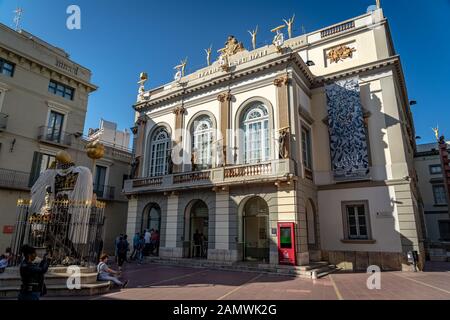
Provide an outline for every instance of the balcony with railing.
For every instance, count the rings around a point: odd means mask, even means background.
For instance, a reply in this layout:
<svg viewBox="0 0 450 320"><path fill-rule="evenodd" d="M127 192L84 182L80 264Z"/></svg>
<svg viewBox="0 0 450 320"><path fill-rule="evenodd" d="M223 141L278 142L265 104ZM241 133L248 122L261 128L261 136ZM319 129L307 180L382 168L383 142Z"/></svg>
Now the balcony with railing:
<svg viewBox="0 0 450 320"><path fill-rule="evenodd" d="M5 169L0 168L0 188L22 189L26 190L29 189L29 180L30 174L26 172L17 171Z"/></svg>
<svg viewBox="0 0 450 320"><path fill-rule="evenodd" d="M8 117L9 117L8 115L0 112L0 132L6 130L8 121Z"/></svg>
<svg viewBox="0 0 450 320"><path fill-rule="evenodd" d="M94 188L93 190L97 197L97 199L104 200L115 200L116 198L115 190L116 190L114 186L100 185L94 184Z"/></svg>
<svg viewBox="0 0 450 320"><path fill-rule="evenodd" d="M60 146L69 146L71 145L71 141L72 135L68 133L63 131L57 130L55 128L43 126L39 128L38 135L37 139L41 142L53 144Z"/></svg>
<svg viewBox="0 0 450 320"><path fill-rule="evenodd" d="M214 168L207 170L171 174L163 176L140 178L125 181L124 193L127 194L153 192L170 191L180 190L188 188L200 188L244 184L248 184L266 182L287 181L295 174L295 170L293 161L289 159L281 159L261 163L229 166Z"/></svg>

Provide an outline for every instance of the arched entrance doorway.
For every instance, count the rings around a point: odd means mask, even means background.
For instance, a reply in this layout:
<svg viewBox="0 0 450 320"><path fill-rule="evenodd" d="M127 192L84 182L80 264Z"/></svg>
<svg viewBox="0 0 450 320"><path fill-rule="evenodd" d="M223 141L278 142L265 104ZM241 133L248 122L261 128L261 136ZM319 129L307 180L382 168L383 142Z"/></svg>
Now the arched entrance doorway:
<svg viewBox="0 0 450 320"><path fill-rule="evenodd" d="M197 200L188 207L189 231L185 234L189 234L189 257L195 258L207 259L208 239L209 215L208 208L204 201Z"/></svg>
<svg viewBox="0 0 450 320"><path fill-rule="evenodd" d="M154 255L159 255L159 251L161 228L161 209L158 204L154 203L149 203L144 209L142 217L141 230L141 235L143 235L146 230L153 230L153 232L157 232L157 236L152 239L152 243L149 251L145 253L146 254L151 251Z"/></svg>
<svg viewBox="0 0 450 320"><path fill-rule="evenodd" d="M270 243L269 230L269 210L266 201L259 197L253 197L245 203L243 211L243 230L244 252L244 260L249 261L258 261L269 262Z"/></svg>
<svg viewBox="0 0 450 320"><path fill-rule="evenodd" d="M315 247L317 242L316 239L316 212L314 204L312 200L308 199L306 202L306 212L307 232L308 244L311 248Z"/></svg>

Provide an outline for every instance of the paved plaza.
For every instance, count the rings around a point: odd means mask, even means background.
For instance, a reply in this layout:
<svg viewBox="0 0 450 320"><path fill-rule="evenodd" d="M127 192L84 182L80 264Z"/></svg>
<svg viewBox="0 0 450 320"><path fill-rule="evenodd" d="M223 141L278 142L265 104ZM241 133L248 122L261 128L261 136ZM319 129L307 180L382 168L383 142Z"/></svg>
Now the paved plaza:
<svg viewBox="0 0 450 320"><path fill-rule="evenodd" d="M366 283L369 275L364 273L335 273L317 280L297 278L252 272L225 271L154 264L148 264L142 265L128 264L124 272L124 277L130 281L127 288L120 291L114 290L103 296L91 297L83 299L106 300L114 299L133 300L275 300L281 299L290 300L391 300L395 299L406 300L415 299L438 300L450 300L450 264L437 264L427 265L427 272L382 272L381 277L381 290L368 290Z"/></svg>

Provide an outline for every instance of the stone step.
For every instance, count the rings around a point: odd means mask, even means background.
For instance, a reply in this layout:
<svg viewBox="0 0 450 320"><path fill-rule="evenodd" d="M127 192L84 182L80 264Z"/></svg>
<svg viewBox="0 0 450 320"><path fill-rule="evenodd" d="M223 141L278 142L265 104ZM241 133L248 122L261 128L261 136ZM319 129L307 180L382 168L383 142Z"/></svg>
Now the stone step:
<svg viewBox="0 0 450 320"><path fill-rule="evenodd" d="M59 267L51 267L48 269L48 273L67 273L67 271L69 267L63 266ZM81 273L92 273L96 272L96 266L91 266L93 267L79 267ZM19 274L19 267L10 267L5 269L4 274Z"/></svg>
<svg viewBox="0 0 450 320"><path fill-rule="evenodd" d="M45 276L45 281L46 285L65 285L69 277L73 275L72 273L47 273ZM10 286L20 287L21 281L19 274L15 273L16 274L8 274L4 273L0 275L0 289L3 287L12 287ZM97 273L81 273L80 276L81 284L87 284L96 283L97 279Z"/></svg>
<svg viewBox="0 0 450 320"><path fill-rule="evenodd" d="M46 297L60 297L83 296L91 296L104 294L108 292L110 288L111 284L110 282L99 282L95 283L87 284L82 284L80 289L76 289L70 290L64 285L47 285L47 293ZM18 297L19 292L19 288L14 286L12 287L0 287L0 298L8 298L13 299Z"/></svg>
<svg viewBox="0 0 450 320"><path fill-rule="evenodd" d="M188 259L172 258L147 257L146 261L169 265L175 265L191 267L201 267L224 270L233 271L256 272L291 276L295 277L316 278L322 277L336 270L336 266L332 265L325 261L315 262L309 265L303 266L276 265L262 264L257 264L241 262L237 263L233 262L213 261Z"/></svg>

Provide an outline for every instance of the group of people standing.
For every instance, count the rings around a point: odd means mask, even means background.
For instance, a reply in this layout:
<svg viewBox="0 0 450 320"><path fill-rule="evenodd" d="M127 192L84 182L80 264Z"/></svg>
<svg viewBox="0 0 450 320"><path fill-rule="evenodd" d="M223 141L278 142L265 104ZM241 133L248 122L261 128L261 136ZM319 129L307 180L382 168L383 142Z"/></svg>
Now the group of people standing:
<svg viewBox="0 0 450 320"><path fill-rule="evenodd" d="M144 256L155 255L156 257L159 253L160 234L158 230L151 229L151 230L146 229L143 233L136 233L133 239L133 250L130 256L130 260L138 260L141 264Z"/></svg>
<svg viewBox="0 0 450 320"><path fill-rule="evenodd" d="M146 229L143 233L138 232L134 235L132 244L133 246L133 250L128 258L128 253L130 249L129 243L127 239L127 235L122 234L117 237L115 241L115 251L116 261L120 270L122 267L124 262L131 260L138 260L139 263L142 263L144 256L155 255L155 256L159 255L160 234L158 230L150 229L151 230Z"/></svg>

